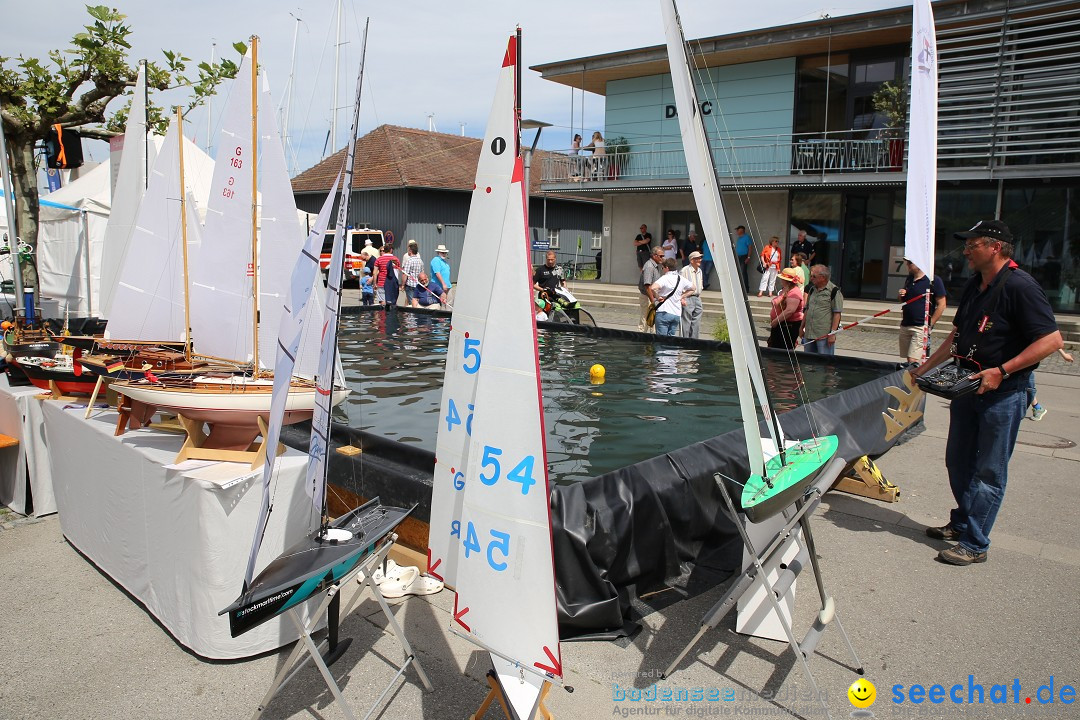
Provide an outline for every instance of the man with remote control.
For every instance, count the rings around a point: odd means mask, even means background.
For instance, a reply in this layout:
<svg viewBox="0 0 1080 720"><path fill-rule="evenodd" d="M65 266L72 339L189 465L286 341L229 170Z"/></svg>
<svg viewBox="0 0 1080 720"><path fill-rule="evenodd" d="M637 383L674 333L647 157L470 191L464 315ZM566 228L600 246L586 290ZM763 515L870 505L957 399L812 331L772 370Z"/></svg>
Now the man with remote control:
<svg viewBox="0 0 1080 720"><path fill-rule="evenodd" d="M950 427L946 450L946 465L956 505L946 526L926 529L928 537L957 543L938 554L940 562L963 566L988 560L989 535L1005 495L1007 468L1028 403L1028 378L1039 362L1064 346L1051 307L1040 285L1028 274L1011 263L1013 237L1007 225L996 219L977 223L971 230L955 233L954 237L965 242L964 253L974 273L962 291L951 335L913 375L920 376L955 355L975 369L971 377L982 381L977 391L953 399L950 406Z"/></svg>

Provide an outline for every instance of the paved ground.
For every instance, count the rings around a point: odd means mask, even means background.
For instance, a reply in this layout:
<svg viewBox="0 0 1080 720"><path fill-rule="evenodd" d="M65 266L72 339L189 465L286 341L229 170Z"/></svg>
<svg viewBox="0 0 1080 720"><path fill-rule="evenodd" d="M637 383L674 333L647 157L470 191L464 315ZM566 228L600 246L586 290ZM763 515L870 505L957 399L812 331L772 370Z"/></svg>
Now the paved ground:
<svg viewBox="0 0 1080 720"><path fill-rule="evenodd" d="M1039 377L1040 395L1051 412L1040 424L1025 419L1010 470L1010 486L995 530L988 564L964 568L947 567L932 560L943 544L924 537L923 526L944 524L951 502L942 462L948 419L945 402L929 398L925 431L889 452L879 463L886 476L902 488L902 501L892 506L832 492L814 520L826 582L879 695L871 710L878 717L1080 718L1064 686L1080 685L1080 616L1072 606L1080 579L1080 538L1072 496L1080 464L1080 379L1050 365ZM65 542L56 515L35 522L0 513L0 718L236 718L250 715L286 654L274 653L246 662L206 663L185 652L140 608ZM641 607L643 631L630 642L563 644L563 659L574 694L555 689L548 704L558 719L640 715L695 717L727 715L822 717L821 709L807 698L807 682L786 645L737 636L730 619L709 634L662 688L714 690L731 701L633 701L616 699L630 687L648 693L656 675L695 632L702 612L721 595L727 584L687 598L674 589L653 596ZM484 655L446 631L453 597L444 594L395 602L394 606L435 685L435 693L423 693L415 674L409 671L375 718L466 718L483 699ZM371 601L343 621L343 632L356 640L334 669L355 709L367 708L393 674L398 650ZM344 718L310 665L265 712L267 718ZM855 677L839 635L829 630L812 665L835 719L853 712L845 691ZM889 354L891 333L852 334L841 339L842 352ZM965 702L893 703L896 693L939 684ZM798 592L797 625L804 629L815 611L815 594L807 577ZM968 709L969 687L975 701L982 686L984 705ZM1055 704L1041 704L1046 697L1052 683Z"/></svg>

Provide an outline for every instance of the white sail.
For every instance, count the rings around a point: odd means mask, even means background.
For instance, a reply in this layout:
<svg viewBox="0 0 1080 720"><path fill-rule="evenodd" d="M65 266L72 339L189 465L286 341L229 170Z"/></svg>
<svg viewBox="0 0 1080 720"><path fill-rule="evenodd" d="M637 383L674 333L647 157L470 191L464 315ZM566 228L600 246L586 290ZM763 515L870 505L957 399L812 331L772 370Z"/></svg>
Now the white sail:
<svg viewBox="0 0 1080 720"><path fill-rule="evenodd" d="M222 113L222 123L216 144L218 148L201 246L191 262L191 312L194 341L198 354L249 363L253 356L252 239L252 196L254 192L252 166L255 157L252 145L252 90L250 50L243 59Z"/></svg>
<svg viewBox="0 0 1080 720"><path fill-rule="evenodd" d="M321 284L320 262L319 257L324 236L340 182L340 175L325 201L292 269L287 297L280 318L275 351L276 357L274 365L276 369L267 434L264 440L267 449L264 467L261 510L248 560L244 582L245 589L250 585L270 510L270 490L280 434L293 369L309 315L307 311L309 305L316 304L322 295L313 294L313 288Z"/></svg>
<svg viewBox="0 0 1080 720"><path fill-rule="evenodd" d="M130 339L150 339L160 341L185 341L183 251L181 233L181 194L187 191L180 187L179 168L179 126L173 120L152 170L114 295L113 306L105 333L109 338ZM199 228L193 202L188 201L187 206L187 230L189 247L198 246Z"/></svg>
<svg viewBox="0 0 1080 720"><path fill-rule="evenodd" d="M452 629L489 651L502 684L519 717L532 717L544 681L563 677L558 636L547 471L522 160L516 156L517 122L515 111L516 39L511 38L504 60L478 166L449 341L438 439L429 546L429 571L452 577L457 591Z"/></svg>
<svg viewBox="0 0 1080 720"><path fill-rule="evenodd" d="M258 131L259 135L259 319L260 326L259 347L260 364L267 368L277 368L273 361L276 355L277 339L273 331L278 328L289 286L290 272L304 243L304 233L299 220L280 138L275 109L265 72L261 72ZM318 335L313 342L304 342L298 351L295 374L309 378L315 376L319 351ZM308 322L318 324L321 317L321 302L307 304Z"/></svg>
<svg viewBox="0 0 1080 720"><path fill-rule="evenodd" d="M504 65L483 142L466 228L448 343L448 358L470 358L479 337L483 337L493 293L492 272L493 245L499 242L510 195L515 162L516 121L514 115L513 68ZM471 362L447 362L444 378L431 508L427 572L454 588L457 584L457 550L460 539L454 535L454 523L460 519L462 494L459 488L469 459L471 430L476 391L477 376ZM472 330L468 339L462 330L467 324Z"/></svg>
<svg viewBox="0 0 1080 720"><path fill-rule="evenodd" d="M344 278L343 270L348 212L352 191L356 138L358 132L368 28L366 22L361 47L361 57L354 101L354 113L344 170L343 192L338 207L335 238L327 276L328 285L323 313L322 343L316 380L316 401L309 444L309 460L305 482L316 512L324 513L327 454L330 442L332 399L337 367L337 334L341 300L341 285Z"/></svg>
<svg viewBox="0 0 1080 720"><path fill-rule="evenodd" d="M146 82L144 65L140 63L125 130L119 170L112 196L111 208L103 243L100 267L99 312L103 318L109 318L114 293L128 246L134 230L140 203L146 188L148 143L145 104Z"/></svg>
<svg viewBox="0 0 1080 720"><path fill-rule="evenodd" d="M938 88L936 34L930 0L915 0L913 6L912 62L909 125L905 239L904 256L924 271L932 281L934 275L937 174L937 104Z"/></svg>
<svg viewBox="0 0 1080 720"><path fill-rule="evenodd" d="M727 240L727 222L704 128L698 112L699 104L693 82L693 68L688 57L680 21L673 0L662 3L671 74L691 186L706 237L717 268L731 341L731 346L751 473L764 473L764 457L755 404L765 418L773 447L785 448L782 431L773 417L764 384L761 366L740 275L736 267L731 244Z"/></svg>

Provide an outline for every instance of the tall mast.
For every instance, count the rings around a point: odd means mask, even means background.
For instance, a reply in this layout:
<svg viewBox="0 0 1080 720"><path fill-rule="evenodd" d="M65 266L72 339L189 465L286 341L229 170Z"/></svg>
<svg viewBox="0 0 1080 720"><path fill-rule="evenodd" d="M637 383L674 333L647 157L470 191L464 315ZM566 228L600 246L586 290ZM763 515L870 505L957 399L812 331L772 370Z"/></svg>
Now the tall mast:
<svg viewBox="0 0 1080 720"><path fill-rule="evenodd" d="M288 161L289 150L289 126L294 89L296 69L296 57L298 41L298 33L301 21L300 17L294 16L296 22L294 26L294 33L291 57L290 70L280 123L282 136L283 151ZM294 171L291 167L290 173Z"/></svg>
<svg viewBox="0 0 1080 720"><path fill-rule="evenodd" d="M515 136L515 154L519 155L521 151L520 134L520 128L522 116L521 89L522 91L522 75L520 71L522 54L521 46L522 38L522 31L520 26L517 26L515 36L515 94L514 105L515 125L516 129ZM526 187L526 194L530 189Z"/></svg>
<svg viewBox="0 0 1080 720"><path fill-rule="evenodd" d="M342 43L343 11L343 0L339 0L337 10L337 37L335 45L335 58L334 85L332 97L331 122L329 149L329 155L336 151L337 125L337 118L339 107L340 69L340 51ZM324 150L324 157L328 152Z"/></svg>
<svg viewBox="0 0 1080 720"><path fill-rule="evenodd" d="M258 144L258 85L257 81L258 71L258 36L251 36L252 55L251 70L252 75L251 92L251 125L252 139L251 166L252 176L251 217L252 239L252 259L251 270L252 274L253 328L253 377L259 376L258 345L259 306L258 281L259 276L258 237L258 176L257 172Z"/></svg>
<svg viewBox="0 0 1080 720"><path fill-rule="evenodd" d="M348 241L349 205L352 200L352 181L356 150L356 135L360 135L360 108L361 92L364 88L364 65L367 59L367 28L373 21L369 16L364 23L364 36L360 46L360 71L356 73L356 91L352 105L352 127L349 133L349 148L346 153L345 178L341 185L341 199L338 203L338 213L334 236L335 252L343 254ZM324 366L320 358L319 385L325 383L330 392L334 392L334 370L337 366L337 330L341 309L341 284L345 279L344 269L331 262L330 271L337 271L333 283L327 283L327 289L336 296L327 300L327 309L333 309L327 320L334 323L334 347L329 355L329 362ZM329 515L326 511L326 485L329 478L329 464L324 457L322 461L322 519L324 531L329 520ZM335 421L328 411L327 399L326 428L326 438L330 437L330 425Z"/></svg>
<svg viewBox="0 0 1080 720"><path fill-rule="evenodd" d="M178 128L180 213L181 223L181 242L183 265L183 285L185 324L185 359L190 361L192 354L191 321L190 314L190 295L188 291L189 280L187 228L187 197L185 177L184 152L183 118L181 108L176 106L176 119Z"/></svg>
<svg viewBox="0 0 1080 720"><path fill-rule="evenodd" d="M207 120L206 131L206 142L205 149L207 154L210 154L212 138L212 94L207 96L206 103ZM211 66L216 62L216 42L212 42L211 57Z"/></svg>

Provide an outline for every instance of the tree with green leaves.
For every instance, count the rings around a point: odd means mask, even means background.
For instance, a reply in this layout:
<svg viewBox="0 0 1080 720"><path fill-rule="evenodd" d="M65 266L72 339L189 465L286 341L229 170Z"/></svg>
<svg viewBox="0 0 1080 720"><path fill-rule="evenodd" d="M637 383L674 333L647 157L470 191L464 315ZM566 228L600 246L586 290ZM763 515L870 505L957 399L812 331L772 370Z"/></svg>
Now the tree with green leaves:
<svg viewBox="0 0 1080 720"><path fill-rule="evenodd" d="M112 101L128 93L137 76L137 69L129 59L131 27L125 23L126 16L106 6L86 6L91 22L73 36L70 48L48 52L48 61L20 56L17 60L0 56L0 114L7 143L14 197L17 203L16 220L20 238L36 249L39 204L35 148L45 140L51 127L58 124L64 128L77 128L83 137L106 140L121 132L126 121L127 105L110 114L108 108ZM190 88L191 96L184 113L197 107L213 94L220 81L236 75L238 63L226 59L216 63L198 63L193 76L188 68L190 59L172 51L163 51L164 63L146 62L147 87L161 91L182 87ZM150 126L165 129L169 120L161 108L148 103L148 117ZM36 277L27 277L24 285L36 287ZM234 46L241 54L247 49L239 43Z"/></svg>

